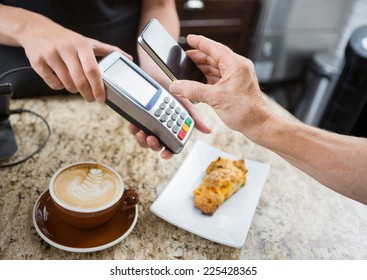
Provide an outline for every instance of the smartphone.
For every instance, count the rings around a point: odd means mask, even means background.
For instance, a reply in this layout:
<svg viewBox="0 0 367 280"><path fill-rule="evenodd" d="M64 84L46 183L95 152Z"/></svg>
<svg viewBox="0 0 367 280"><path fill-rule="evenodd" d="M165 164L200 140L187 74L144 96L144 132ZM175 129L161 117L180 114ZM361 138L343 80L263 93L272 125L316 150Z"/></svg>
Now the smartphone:
<svg viewBox="0 0 367 280"><path fill-rule="evenodd" d="M106 56L99 62L99 66L106 89L106 104L122 116L149 135L155 135L161 142L166 147L174 153L178 153L183 149L191 134L195 125L194 121L183 105L138 66L120 53L115 51Z"/></svg>
<svg viewBox="0 0 367 280"><path fill-rule="evenodd" d="M138 43L158 65L172 81L181 79L194 80L203 83L207 83L206 77L190 58L186 54L184 50L179 45L160 23L157 19L151 19L148 23L138 38Z"/></svg>

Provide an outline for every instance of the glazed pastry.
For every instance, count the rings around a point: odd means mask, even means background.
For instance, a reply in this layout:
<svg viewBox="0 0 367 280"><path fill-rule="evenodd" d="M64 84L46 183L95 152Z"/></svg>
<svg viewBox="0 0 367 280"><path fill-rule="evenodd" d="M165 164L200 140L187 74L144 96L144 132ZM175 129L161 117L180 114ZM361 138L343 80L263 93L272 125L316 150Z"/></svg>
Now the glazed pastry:
<svg viewBox="0 0 367 280"><path fill-rule="evenodd" d="M232 160L219 157L218 159L210 163L206 170L206 176L198 187L193 191L194 195L194 203L196 208L206 215L213 215L219 206L223 204L225 200L231 196L246 184L246 176L247 170L244 164L244 160Z"/></svg>

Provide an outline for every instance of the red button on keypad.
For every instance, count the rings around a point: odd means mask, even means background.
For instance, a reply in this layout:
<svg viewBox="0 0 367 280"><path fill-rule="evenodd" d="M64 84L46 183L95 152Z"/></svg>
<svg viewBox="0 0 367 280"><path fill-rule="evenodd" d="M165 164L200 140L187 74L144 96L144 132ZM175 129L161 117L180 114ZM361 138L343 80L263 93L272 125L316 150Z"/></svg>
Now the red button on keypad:
<svg viewBox="0 0 367 280"><path fill-rule="evenodd" d="M178 133L178 137L181 141L182 140L185 138L186 134L187 133L183 130L182 130Z"/></svg>

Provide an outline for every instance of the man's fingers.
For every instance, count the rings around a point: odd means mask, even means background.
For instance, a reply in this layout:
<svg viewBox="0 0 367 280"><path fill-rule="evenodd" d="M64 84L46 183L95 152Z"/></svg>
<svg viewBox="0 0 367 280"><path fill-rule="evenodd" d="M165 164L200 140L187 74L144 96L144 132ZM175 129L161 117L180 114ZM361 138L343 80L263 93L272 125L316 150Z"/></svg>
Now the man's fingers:
<svg viewBox="0 0 367 280"><path fill-rule="evenodd" d="M189 100L185 99L180 99L181 104L188 110L191 116L195 121L195 127L200 131L207 134L211 133L211 129L207 126L205 122L201 120L197 113L196 113L192 104Z"/></svg>
<svg viewBox="0 0 367 280"><path fill-rule="evenodd" d="M187 37L187 41L190 46L195 49L197 49L201 51L210 57L214 59L214 61L218 62L220 61L228 55L232 54L233 52L232 50L222 44L205 37L200 35L188 35Z"/></svg>
<svg viewBox="0 0 367 280"><path fill-rule="evenodd" d="M200 50L196 49L192 49L185 52L187 53L187 54L196 65L209 65L215 68L218 68L218 61L214 60L212 57L205 53Z"/></svg>

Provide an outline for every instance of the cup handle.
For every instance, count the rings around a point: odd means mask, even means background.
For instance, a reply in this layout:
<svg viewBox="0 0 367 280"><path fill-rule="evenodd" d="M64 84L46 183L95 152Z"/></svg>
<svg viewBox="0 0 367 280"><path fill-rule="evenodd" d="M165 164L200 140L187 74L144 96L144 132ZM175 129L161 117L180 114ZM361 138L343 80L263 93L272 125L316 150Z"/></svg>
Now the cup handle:
<svg viewBox="0 0 367 280"><path fill-rule="evenodd" d="M139 201L139 193L132 189L126 189L124 193L121 202L121 208L122 210L126 210L131 208L135 206Z"/></svg>

